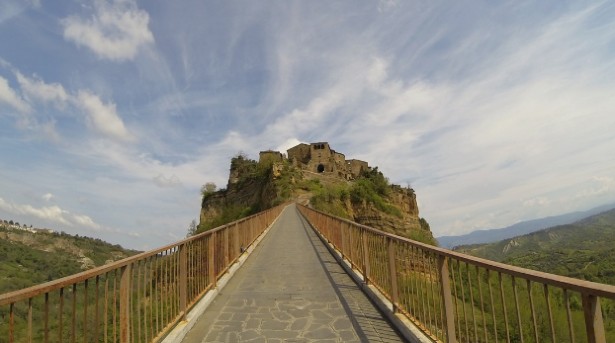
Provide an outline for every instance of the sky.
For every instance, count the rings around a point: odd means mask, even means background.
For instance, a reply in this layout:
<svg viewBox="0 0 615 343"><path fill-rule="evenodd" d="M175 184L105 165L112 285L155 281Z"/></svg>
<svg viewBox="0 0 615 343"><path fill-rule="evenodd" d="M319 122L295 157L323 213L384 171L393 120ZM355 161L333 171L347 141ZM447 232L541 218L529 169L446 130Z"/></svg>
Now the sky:
<svg viewBox="0 0 615 343"><path fill-rule="evenodd" d="M150 249L184 238L191 220L199 218L201 186L207 182L226 185L231 157L241 152L257 160L259 150L284 150L301 142L328 141L333 149L376 166L394 183L415 188L421 216L427 219L435 236L464 234L477 229L499 228L525 220L555 215L615 202L615 20L615 3L607 1L369 1L87 0L0 0L0 218L34 226L99 238L131 248Z"/></svg>

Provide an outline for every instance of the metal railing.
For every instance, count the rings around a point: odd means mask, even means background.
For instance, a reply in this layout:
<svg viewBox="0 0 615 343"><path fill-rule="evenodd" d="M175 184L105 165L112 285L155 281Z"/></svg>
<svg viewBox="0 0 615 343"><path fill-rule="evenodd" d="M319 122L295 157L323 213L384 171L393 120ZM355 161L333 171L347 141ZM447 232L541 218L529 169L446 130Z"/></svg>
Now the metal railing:
<svg viewBox="0 0 615 343"><path fill-rule="evenodd" d="M277 207L191 237L175 243L77 274L22 290L0 295L0 342L156 342L161 340L187 313L206 292L215 287L217 281L252 243L264 232L280 213L284 206Z"/></svg>
<svg viewBox="0 0 615 343"><path fill-rule="evenodd" d="M465 342L615 342L615 286L602 284L525 269L474 257L410 240L320 212L300 205L300 211L316 230L356 269L362 274L365 282L374 286L392 302L394 311L403 314L434 341Z"/></svg>

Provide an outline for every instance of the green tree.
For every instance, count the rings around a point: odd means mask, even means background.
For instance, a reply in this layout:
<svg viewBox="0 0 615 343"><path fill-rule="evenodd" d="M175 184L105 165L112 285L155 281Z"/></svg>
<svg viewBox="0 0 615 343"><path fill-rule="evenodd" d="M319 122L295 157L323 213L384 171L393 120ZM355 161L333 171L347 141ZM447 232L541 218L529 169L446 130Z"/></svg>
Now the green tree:
<svg viewBox="0 0 615 343"><path fill-rule="evenodd" d="M187 237L192 236L197 233L198 227L197 223L195 219L193 219L189 225L187 235Z"/></svg>
<svg viewBox="0 0 615 343"><path fill-rule="evenodd" d="M204 196L206 196L213 193L217 190L217 187L215 183L211 182L206 182L201 188L201 194Z"/></svg>

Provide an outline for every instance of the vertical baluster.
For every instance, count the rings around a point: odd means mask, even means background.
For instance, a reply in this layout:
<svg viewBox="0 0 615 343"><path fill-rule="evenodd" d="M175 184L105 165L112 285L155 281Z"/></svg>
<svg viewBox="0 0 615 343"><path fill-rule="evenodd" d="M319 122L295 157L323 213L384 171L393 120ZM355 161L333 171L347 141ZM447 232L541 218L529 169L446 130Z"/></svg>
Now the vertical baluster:
<svg viewBox="0 0 615 343"><path fill-rule="evenodd" d="M533 299L532 290L532 285L530 279L526 280L527 286L528 295L533 326L534 330L534 334L535 342L538 342L538 331L536 317Z"/></svg>
<svg viewBox="0 0 615 343"><path fill-rule="evenodd" d="M73 282L72 289L72 307L71 311L72 315L71 322L71 342L75 343L76 339L76 307L77 289L77 285Z"/></svg>
<svg viewBox="0 0 615 343"><path fill-rule="evenodd" d="M425 262L425 268L424 273L425 275L424 280L425 290L426 294L425 294L427 305L427 311L428 315L426 319L427 319L425 323L428 327L429 331L433 331L433 317L431 312L434 306L430 303L431 286L433 283L431 279L430 269L430 260L429 255L425 250L423 253L423 259Z"/></svg>
<svg viewBox="0 0 615 343"><path fill-rule="evenodd" d="M567 289L564 289L564 294L565 302L567 317L569 332L570 342L573 343L575 342L574 329L571 313L570 308L570 303L568 291Z"/></svg>
<svg viewBox="0 0 615 343"><path fill-rule="evenodd" d="M418 269L417 267L418 260L416 251L416 247L410 245L411 262L411 267L412 266L410 274L411 275L410 282L410 292L412 295L412 316L415 318L419 318L420 316L419 300L420 298L417 281L419 277Z"/></svg>
<svg viewBox="0 0 615 343"><path fill-rule="evenodd" d="M58 342L63 342L63 313L64 297L63 292L64 294L64 288L60 288L59 293L60 299L58 320L59 324L58 338Z"/></svg>
<svg viewBox="0 0 615 343"><path fill-rule="evenodd" d="M514 276L511 276L513 293L514 297L516 314L517 316L517 321L519 328L519 334L521 343L525 342L524 341L522 326L522 322L520 312L518 297L517 289L516 284L516 280Z"/></svg>
<svg viewBox="0 0 615 343"><path fill-rule="evenodd" d="M507 342L510 342L510 335L509 328L507 311L505 299L505 295L504 293L502 276L501 272L498 272L498 277L500 292L502 308L503 309L504 321L506 333Z"/></svg>
<svg viewBox="0 0 615 343"><path fill-rule="evenodd" d="M9 343L13 343L14 341L14 304L12 301L9 306Z"/></svg>
<svg viewBox="0 0 615 343"><path fill-rule="evenodd" d="M104 329L103 334L104 342L108 342L108 312L109 306L108 308L109 297L108 293L109 281L109 272L105 273L105 284L104 295L105 299L104 304L104 312L103 319L104 323L103 327Z"/></svg>
<svg viewBox="0 0 615 343"><path fill-rule="evenodd" d="M488 342L487 334L486 319L486 315L484 307L484 301L482 289L482 284L480 276L480 270L478 266L475 267L476 273L476 278L478 286L480 303L481 313L483 328L484 342Z"/></svg>
<svg viewBox="0 0 615 343"><path fill-rule="evenodd" d="M474 299L473 288L470 265L466 262L466 272L468 280L468 284L470 295L470 306L471 310L473 327L474 331L474 341L478 341L478 335L476 319L475 312Z"/></svg>
<svg viewBox="0 0 615 343"><path fill-rule="evenodd" d="M131 264L129 264L123 267L121 272L120 289L119 291L120 295L119 303L120 309L120 343L126 343L130 341L130 337L131 329L130 331L131 313L130 303L131 299L131 284L132 274L131 270L132 268Z"/></svg>
<svg viewBox="0 0 615 343"><path fill-rule="evenodd" d="M553 316L552 311L550 298L549 293L549 289L547 284L543 284L544 295L545 297L548 314L549 324L551 334L552 342L556 343L556 336L554 326Z"/></svg>
<svg viewBox="0 0 615 343"><path fill-rule="evenodd" d="M83 326L83 339L84 343L87 343L88 333L88 329L92 330L90 329L92 328L88 328L88 323L87 319L88 311L88 280L87 278L84 282L84 302L83 321L84 325Z"/></svg>
<svg viewBox="0 0 615 343"><path fill-rule="evenodd" d="M490 270L486 268L486 278L487 280L490 299L492 318L493 323L494 333L495 342L498 343L498 337L495 307L495 305L491 284L491 279Z"/></svg>
<svg viewBox="0 0 615 343"><path fill-rule="evenodd" d="M142 281L141 275L142 271L142 261L140 260L135 262L136 280L137 283L136 288L136 301L135 299L136 307L135 311L136 315L136 331L133 325L133 335L136 334L136 340L134 341L141 342L142 340L142 322L143 324L141 312L142 300L145 295L142 291L141 283Z"/></svg>
<svg viewBox="0 0 615 343"><path fill-rule="evenodd" d="M49 294L47 291L44 296L45 297L44 304L44 342L47 343L49 342Z"/></svg>
<svg viewBox="0 0 615 343"><path fill-rule="evenodd" d="M32 343L32 334L33 336L32 329L32 297L28 298L28 311L27 320L28 324L27 335L27 339L29 343Z"/></svg>
<svg viewBox="0 0 615 343"><path fill-rule="evenodd" d="M459 283L461 287L461 299L463 311L464 325L465 326L466 342L469 342L470 337L469 334L468 321L466 309L466 300L464 283L462 278L461 263L458 259L457 261Z"/></svg>
<svg viewBox="0 0 615 343"><path fill-rule="evenodd" d="M100 325L99 318L99 312L100 306L99 308L100 295L99 297L100 292L99 287L100 289L100 275L97 275L95 279L95 306L94 327L94 342L99 342L99 330L100 332L99 323Z"/></svg>

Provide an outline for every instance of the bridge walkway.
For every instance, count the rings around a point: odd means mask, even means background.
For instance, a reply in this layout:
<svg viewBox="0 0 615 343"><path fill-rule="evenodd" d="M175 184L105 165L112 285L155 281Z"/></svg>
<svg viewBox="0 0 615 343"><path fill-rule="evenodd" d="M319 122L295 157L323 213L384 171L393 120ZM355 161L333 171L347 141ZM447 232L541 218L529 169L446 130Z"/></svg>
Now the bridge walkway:
<svg viewBox="0 0 615 343"><path fill-rule="evenodd" d="M189 343L212 342L401 342L404 341L336 261L295 207L287 207L259 245L189 332L183 342Z"/></svg>

